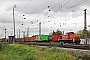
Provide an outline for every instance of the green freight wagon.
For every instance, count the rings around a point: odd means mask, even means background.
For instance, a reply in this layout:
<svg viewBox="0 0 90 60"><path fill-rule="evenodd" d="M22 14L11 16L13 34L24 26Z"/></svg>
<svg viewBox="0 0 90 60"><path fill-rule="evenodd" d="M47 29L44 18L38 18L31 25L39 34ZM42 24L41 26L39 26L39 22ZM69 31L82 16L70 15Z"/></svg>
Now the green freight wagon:
<svg viewBox="0 0 90 60"><path fill-rule="evenodd" d="M41 41L48 41L48 35L41 35Z"/></svg>

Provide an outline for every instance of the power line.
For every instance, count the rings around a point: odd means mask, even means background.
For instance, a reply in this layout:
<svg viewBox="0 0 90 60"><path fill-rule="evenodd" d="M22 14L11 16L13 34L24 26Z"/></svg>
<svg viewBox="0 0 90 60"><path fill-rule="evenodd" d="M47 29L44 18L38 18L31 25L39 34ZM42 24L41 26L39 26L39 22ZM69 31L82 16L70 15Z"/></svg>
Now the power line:
<svg viewBox="0 0 90 60"><path fill-rule="evenodd" d="M69 0L63 5L61 6L63 7L68 4L71 0Z"/></svg>
<svg viewBox="0 0 90 60"><path fill-rule="evenodd" d="M25 0L23 0L19 6L18 6L16 10L18 10L22 4L23 4Z"/></svg>
<svg viewBox="0 0 90 60"><path fill-rule="evenodd" d="M25 5L26 6L30 1ZM41 8L43 9L47 8L45 7L46 8ZM40 9L41 10L36 10L38 11L42 10ZM51 2L50 6L52 4ZM22 9L23 10L25 7ZM36 12L35 10L34 12ZM31 13L33 13L32 11ZM21 4L22 4L22 3L21 2ZM20 12L19 11L19 13L20 13ZM20 16L19 15L19 17L20 17Z"/></svg>
<svg viewBox="0 0 90 60"><path fill-rule="evenodd" d="M56 4L51 5L50 7L52 10L53 6L54 6L60 1L58 0L54 3Z"/></svg>
<svg viewBox="0 0 90 60"><path fill-rule="evenodd" d="M74 7L77 6L76 4ZM69 18L68 20L70 20ZM81 1L82 1L83 0L81 0ZM78 14L78 16L79 16L79 15ZM74 18L75 18L75 17L74 16Z"/></svg>
<svg viewBox="0 0 90 60"><path fill-rule="evenodd" d="M67 11L77 6L79 5L77 4L81 4L79 3L83 0L79 1L80 2L76 4L78 5L71 6L73 7L67 9ZM64 15L68 14L68 12L67 12L62 15ZM55 11L56 13L59 9ZM69 3L70 1L70 0L67 2ZM63 11L65 11L64 9ZM66 2L66 4L67 4L67 3Z"/></svg>
<svg viewBox="0 0 90 60"><path fill-rule="evenodd" d="M53 4L52 3L56 0L53 0L50 4L49 6Z"/></svg>
<svg viewBox="0 0 90 60"><path fill-rule="evenodd" d="M59 10L58 8L55 12L58 12L56 11L60 10L60 6L61 6L61 10L62 8L63 7L71 1L72 0L67 1L63 6L61 2L61 5L60 5L59 0L57 1L59 2L57 2L59 6Z"/></svg>
<svg viewBox="0 0 90 60"><path fill-rule="evenodd" d="M31 0L28 1L28 2L22 9L18 14L23 10L24 10L25 7L29 4Z"/></svg>
<svg viewBox="0 0 90 60"><path fill-rule="evenodd" d="M62 8L70 2L72 0L67 1L63 6L62 4L61 8ZM55 11L56 13L60 8Z"/></svg>
<svg viewBox="0 0 90 60"><path fill-rule="evenodd" d="M81 1L82 1L84 0L79 1L76 5L75 3L75 5L68 8L68 10L69 10L77 6L81 5ZM63 14L66 15L68 13ZM86 1L84 1L84 2L85 2Z"/></svg>
<svg viewBox="0 0 90 60"><path fill-rule="evenodd" d="M71 0L67 1L69 2ZM75 4L74 8L76 6ZM67 4L67 3L66 2L66 4ZM38 11L38 10L37 9L37 11Z"/></svg>

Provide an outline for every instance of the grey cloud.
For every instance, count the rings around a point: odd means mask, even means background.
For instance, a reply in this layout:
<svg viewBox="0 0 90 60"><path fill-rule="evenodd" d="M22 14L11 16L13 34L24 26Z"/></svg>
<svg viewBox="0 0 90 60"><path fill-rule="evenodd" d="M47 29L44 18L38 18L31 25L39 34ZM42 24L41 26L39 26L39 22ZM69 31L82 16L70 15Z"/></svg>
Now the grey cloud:
<svg viewBox="0 0 90 60"><path fill-rule="evenodd" d="M12 21L10 20L0 20L0 23L12 23Z"/></svg>
<svg viewBox="0 0 90 60"><path fill-rule="evenodd" d="M14 5L17 5L16 11L18 11L20 13L33 14L43 13L46 9L49 10L49 9L54 12L61 12L59 11L66 12L71 12L73 10L77 10L78 12L79 7L83 5L87 3L88 2L90 2L89 0L85 1L87 0L62 0L64 1L60 0L54 0L56 1L52 0L31 0L29 3L29 0L18 0L20 1L16 0L9 0L10 3L13 3L11 7L10 5L7 9L10 10L12 10L12 6ZM50 8L47 7L50 6ZM4 1L3 0L3 2L4 2ZM7 1L6 0L6 2L7 2ZM27 3L28 3L28 4L27 5ZM86 2L86 3L85 3L85 2Z"/></svg>

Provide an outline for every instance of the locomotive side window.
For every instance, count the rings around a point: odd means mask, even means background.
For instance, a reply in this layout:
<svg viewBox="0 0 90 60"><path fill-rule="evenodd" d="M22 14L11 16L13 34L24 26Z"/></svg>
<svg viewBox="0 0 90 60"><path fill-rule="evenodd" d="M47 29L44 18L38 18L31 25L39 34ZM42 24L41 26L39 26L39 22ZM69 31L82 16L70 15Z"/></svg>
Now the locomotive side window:
<svg viewBox="0 0 90 60"><path fill-rule="evenodd" d="M62 36L60 36L60 39L62 39Z"/></svg>

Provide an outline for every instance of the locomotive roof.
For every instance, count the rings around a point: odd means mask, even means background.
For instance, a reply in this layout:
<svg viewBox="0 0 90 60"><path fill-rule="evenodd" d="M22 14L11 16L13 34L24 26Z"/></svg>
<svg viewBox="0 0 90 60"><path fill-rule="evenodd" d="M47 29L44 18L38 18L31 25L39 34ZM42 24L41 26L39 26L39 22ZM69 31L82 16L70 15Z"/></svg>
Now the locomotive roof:
<svg viewBox="0 0 90 60"><path fill-rule="evenodd" d="M76 33L73 32L69 32L65 34L71 34L69 33L74 34Z"/></svg>

